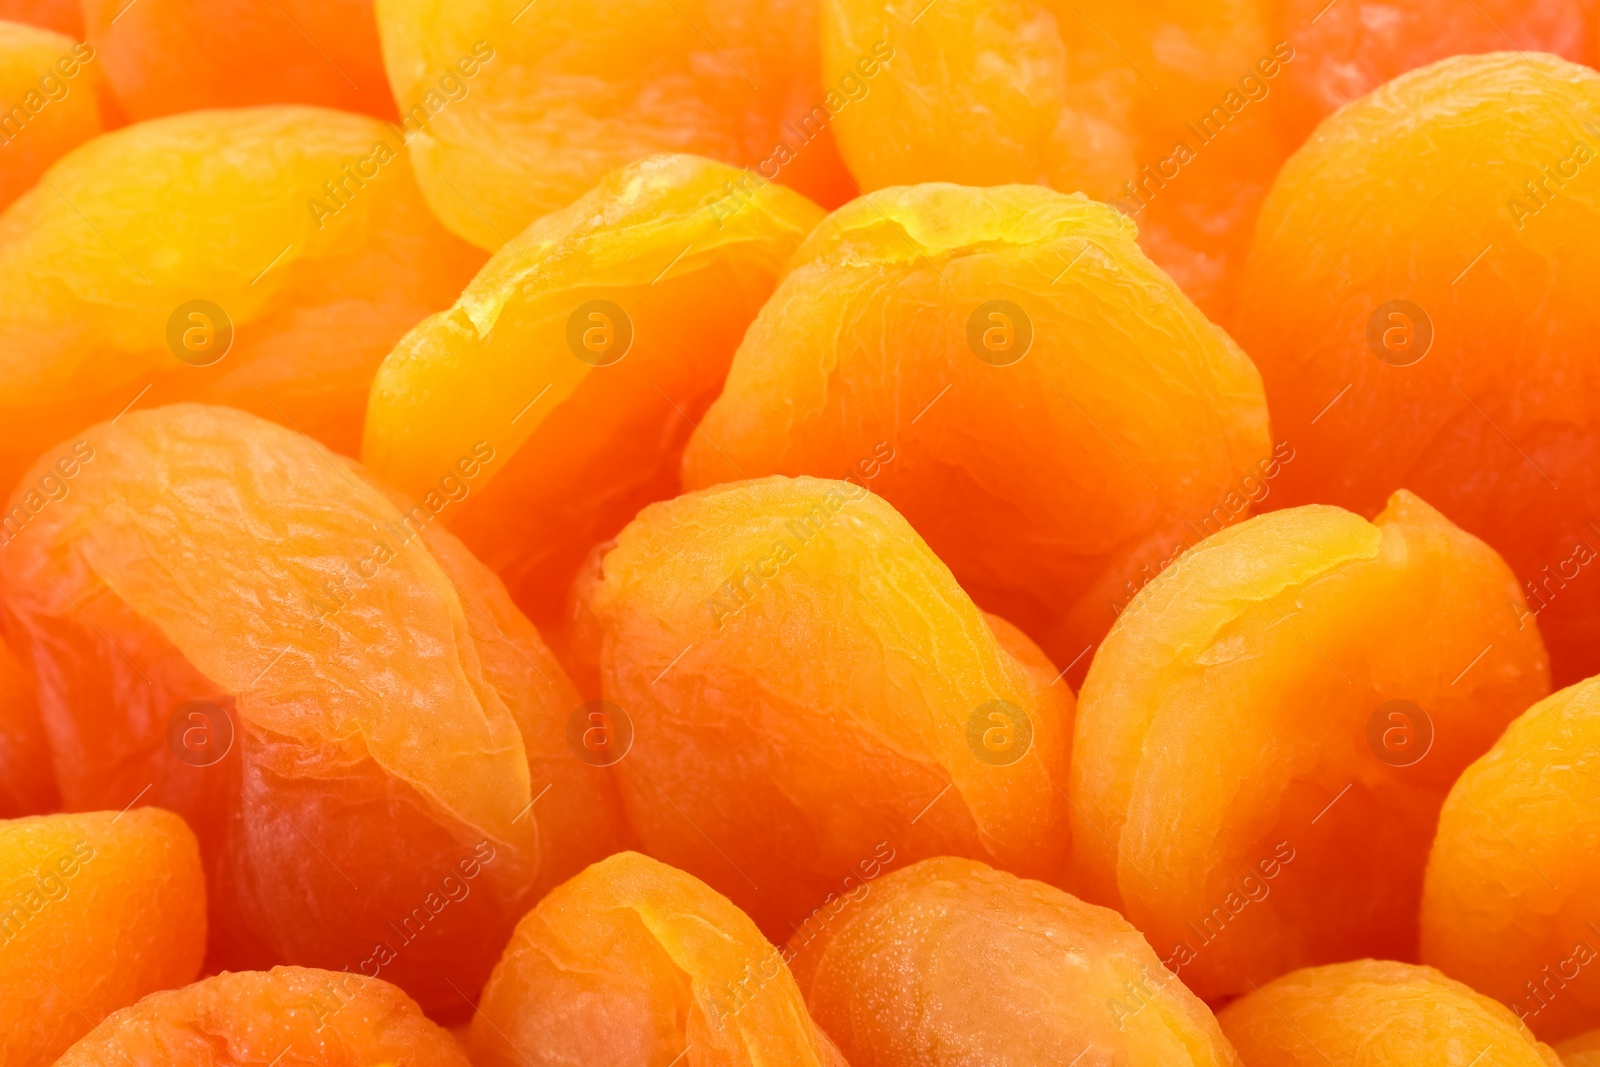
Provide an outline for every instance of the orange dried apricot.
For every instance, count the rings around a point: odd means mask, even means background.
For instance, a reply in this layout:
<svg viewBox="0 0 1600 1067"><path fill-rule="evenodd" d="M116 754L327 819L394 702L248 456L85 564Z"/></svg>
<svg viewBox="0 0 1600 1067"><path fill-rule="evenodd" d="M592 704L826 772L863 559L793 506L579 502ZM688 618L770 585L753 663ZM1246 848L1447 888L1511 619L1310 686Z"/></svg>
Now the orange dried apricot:
<svg viewBox="0 0 1600 1067"><path fill-rule="evenodd" d="M1600 679L1590 679L1553 694L1521 714L1487 752L1460 775L1443 807L1428 866L1421 912L1422 960L1508 1004L1528 1026L1550 1041L1590 1030L1600 1013L1600 825Z"/></svg>
<svg viewBox="0 0 1600 1067"><path fill-rule="evenodd" d="M1559 1043L1555 1049L1563 1067L1600 1067L1600 1028Z"/></svg>
<svg viewBox="0 0 1600 1067"><path fill-rule="evenodd" d="M0 0L0 19L24 23L45 28L67 35L75 40L81 40L84 34L83 19L80 0Z"/></svg>
<svg viewBox="0 0 1600 1067"><path fill-rule="evenodd" d="M1218 1013L1219 1023L1245 1063L1257 1067L1457 1067L1475 1062L1513 1067L1562 1067L1561 1061L1502 1005L1429 967L1365 959L1297 970L1249 992Z"/></svg>
<svg viewBox="0 0 1600 1067"><path fill-rule="evenodd" d="M891 502L921 534L978 603L1023 628L1064 668L1082 662L1138 587L1187 546L1247 515L1292 449L1272 450L1260 381L1248 358L1139 251L1130 223L1102 205L1033 185L980 189L933 184L874 193L833 213L804 243L735 355L726 386L684 453L685 488L774 474L849 478Z"/></svg>
<svg viewBox="0 0 1600 1067"><path fill-rule="evenodd" d="M450 310L428 318L402 339L373 380L362 455L374 474L426 505L506 581L516 602L541 626L557 623L574 574L592 545L613 535L647 503L675 495L683 444L720 388L734 350L793 250L822 216L821 210L791 191L772 185L724 202L724 188L739 172L711 160L679 155L653 157L618 170L569 207L542 218L493 257Z"/></svg>
<svg viewBox="0 0 1600 1067"><path fill-rule="evenodd" d="M70 37L21 22L0 21L0 210L28 190L55 161L76 146L100 134L107 123L102 111L103 80L92 49Z"/></svg>
<svg viewBox="0 0 1600 1067"><path fill-rule="evenodd" d="M1313 505L1269 513L1228 529L1200 544L1138 595L1097 652L1081 694L1071 766L1076 885L1087 899L1121 909L1191 989L1210 1001L1297 968L1364 955L1414 959L1425 854L1446 794L1461 769L1485 751L1517 712L1548 692L1548 663L1535 626L1521 628L1502 605L1519 597L1511 572L1489 546L1465 533L1417 497L1401 490L1373 523L1336 507Z"/></svg>
<svg viewBox="0 0 1600 1067"><path fill-rule="evenodd" d="M0 585L37 674L63 801L70 807L158 803L188 816L206 849L214 913L212 958L225 967L259 967L287 961L344 968L393 981L440 1014L466 1009L517 917L547 888L615 847L613 786L569 749L565 729L579 698L557 663L493 577L421 507L401 508L354 466L294 432L231 408L178 405L127 413L82 435L92 452L65 498L48 502L0 558Z"/></svg>
<svg viewBox="0 0 1600 1067"><path fill-rule="evenodd" d="M686 1066L782 1064L788 1067L848 1067L826 1036L815 1027L780 953L736 906L695 877L637 853L623 851L595 864L552 891L520 921L486 988L468 1042L477 1067L554 1067L558 1065L679 1064Z"/></svg>
<svg viewBox="0 0 1600 1067"><path fill-rule="evenodd" d="M390 983L349 973L298 967L278 967L266 972L223 973L181 988L156 993L108 1017L57 1061L57 1067L250 1067L269 1064L322 1067L470 1067L466 1055L449 1033L423 1015L416 1003Z"/></svg>
<svg viewBox="0 0 1600 1067"><path fill-rule="evenodd" d="M439 227L419 194L403 151L377 120L320 109L280 107L188 114L136 125L99 138L61 160L0 218L0 286L12 295L0 309L0 419L10 429L0 447L0 485L6 492L43 449L74 429L114 416L137 399L145 407L176 399L201 399L240 407L291 425L348 455L357 451L371 375L393 344L423 316L451 303L483 257Z"/></svg>
<svg viewBox="0 0 1600 1067"><path fill-rule="evenodd" d="M15 656L4 640L0 638L0 820L42 813L56 808L58 801L48 744L39 715L33 680L28 670Z"/></svg>
<svg viewBox="0 0 1600 1067"><path fill-rule="evenodd" d="M102 1018L152 992L192 981L201 967L207 928L205 881L195 836L178 816L152 807L121 812L46 815L0 822L0 1055L7 1067L41 1067L51 1063Z"/></svg>
<svg viewBox="0 0 1600 1067"><path fill-rule="evenodd" d="M101 55L120 104L133 119L143 120L191 110L273 104L311 104L393 118L396 112L383 66L372 0L233 0L222 6L211 0L81 0L88 39Z"/></svg>
<svg viewBox="0 0 1600 1067"><path fill-rule="evenodd" d="M1591 413L1600 388L1589 366L1600 314L1591 292L1600 270L1600 187L1589 173L1599 166L1600 98L1600 74L1551 55L1507 53L1452 58L1403 75L1331 116L1282 170L1261 215L1236 321L1240 343L1260 367L1277 431L1294 442L1298 457L1282 479L1285 503L1326 502L1367 513L1403 483L1505 555L1527 596L1486 606L1529 626L1536 614L1560 685L1600 672L1600 579L1588 565L1600 556L1600 535L1590 521L1590 503L1600 492L1600 424Z"/></svg>
<svg viewBox="0 0 1600 1067"><path fill-rule="evenodd" d="M483 248L497 250L543 215L569 205L614 169L654 153L683 152L706 156L744 169L720 195L741 197L775 179L830 207L855 195L825 119L834 97L817 84L818 0L630 0L598 17L590 0L452 0L376 0L377 15L389 76L412 138L410 151L423 189L445 226Z"/></svg>
<svg viewBox="0 0 1600 1067"><path fill-rule="evenodd" d="M631 729L632 748L611 750L630 826L645 851L706 881L739 905L771 936L783 938L808 915L887 866L942 854L976 856L1018 873L1057 878L1068 844L1064 784L1073 705L1071 692L1020 632L985 618L926 544L888 504L853 484L818 479L774 477L696 492L646 507L580 580L576 641L598 669L611 729Z"/></svg>
<svg viewBox="0 0 1600 1067"><path fill-rule="evenodd" d="M791 940L792 967L812 1013L852 1063L889 1067L944 1067L970 1063L1240 1065L1209 1009L1164 967L1143 937L1116 912L1084 903L1054 886L993 870L977 861L944 857L925 860L864 886L838 912L799 929Z"/></svg>

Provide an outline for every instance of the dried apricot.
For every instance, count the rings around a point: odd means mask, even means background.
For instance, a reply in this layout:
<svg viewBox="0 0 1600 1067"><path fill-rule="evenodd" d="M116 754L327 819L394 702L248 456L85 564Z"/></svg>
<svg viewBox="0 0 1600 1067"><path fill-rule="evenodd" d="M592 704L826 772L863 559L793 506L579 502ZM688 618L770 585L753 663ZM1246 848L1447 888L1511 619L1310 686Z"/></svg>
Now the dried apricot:
<svg viewBox="0 0 1600 1067"><path fill-rule="evenodd" d="M599 18L590 0L452 0L376 0L377 16L391 83L412 137L412 158L428 200L449 229L487 250L499 249L539 217L574 202L610 171L653 153L690 152L745 169L722 194L738 197L775 179L830 207L855 194L833 142L826 111L835 97L817 84L818 0L633 0Z"/></svg>
<svg viewBox="0 0 1600 1067"><path fill-rule="evenodd" d="M58 800L50 758L50 750L39 715L32 675L0 638L0 820L42 813L56 808Z"/></svg>
<svg viewBox="0 0 1600 1067"><path fill-rule="evenodd" d="M945 857L925 860L861 887L837 912L798 929L790 942L794 972L813 1015L852 1063L889 1067L944 1067L970 1063L1240 1065L1209 1009L1162 965L1144 938L1116 912L1085 903L1053 886L1012 876L975 861Z"/></svg>
<svg viewBox="0 0 1600 1067"><path fill-rule="evenodd" d="M0 210L33 186L50 165L71 149L101 133L105 125L101 97L105 87L92 49L67 36L20 22L0 21L0 150Z"/></svg>
<svg viewBox="0 0 1600 1067"><path fill-rule="evenodd" d="M848 478L890 501L921 534L979 604L1019 625L1065 668L1081 662L1138 587L1186 547L1247 514L1292 448L1273 453L1260 381L1248 358L1138 250L1131 224L1103 205L1031 185L978 189L936 184L881 191L836 211L804 243L735 355L725 388L684 453L684 485L691 490L726 480L780 474Z"/></svg>
<svg viewBox="0 0 1600 1067"><path fill-rule="evenodd" d="M206 941L207 920L205 883L195 836L178 816L156 808L54 815L0 821L0 1060L8 1067L44 1067L104 1017L152 992L192 981L200 969Z"/></svg>
<svg viewBox="0 0 1600 1067"><path fill-rule="evenodd" d="M62 435L119 412L137 400L147 406L177 399L202 399L243 408L295 427L346 454L356 453L371 375L394 343L423 316L451 303L483 257L444 231L430 215L394 137L376 120L319 109L282 107L194 113L140 124L100 137L60 161L0 218L0 287L12 295L0 309L0 418L9 430L0 446L0 484L8 493L18 474Z"/></svg>
<svg viewBox="0 0 1600 1067"><path fill-rule="evenodd" d="M1600 1067L1600 1030L1592 1030L1587 1033L1560 1043L1554 1048L1563 1067Z"/></svg>
<svg viewBox="0 0 1600 1067"><path fill-rule="evenodd" d="M521 920L484 993L468 1044L477 1067L552 1067L581 1064L785 1065L789 1067L848 1067L812 1021L780 953L733 903L690 875L637 853L623 852L596 863L551 892Z"/></svg>
<svg viewBox="0 0 1600 1067"><path fill-rule="evenodd" d="M1445 802L1428 865L1421 914L1422 960L1508 1004L1526 1024L1548 1040L1562 1039L1592 1028L1600 1013L1600 871L1600 679L1590 679L1551 695L1522 714L1482 757L1464 771Z"/></svg>
<svg viewBox="0 0 1600 1067"><path fill-rule="evenodd" d="M1516 1067L1561 1067L1561 1061L1502 1005L1429 967L1367 959L1297 970L1248 993L1221 1010L1217 1019L1245 1063L1255 1067L1380 1067L1457 1067L1475 1062Z"/></svg>
<svg viewBox="0 0 1600 1067"><path fill-rule="evenodd" d="M424 503L506 581L514 598L541 626L557 623L575 572L592 545L613 535L647 503L675 495L683 445L722 384L732 354L791 253L823 213L801 196L775 185L726 201L724 187L739 176L732 168L696 156L656 156L617 170L569 207L544 217L494 256L451 309L428 318L402 340L375 376L366 423L363 458L374 474Z"/></svg>
<svg viewBox="0 0 1600 1067"><path fill-rule="evenodd" d="M645 851L706 881L742 907L770 936L786 937L794 924L888 866L942 854L974 856L1031 876L1058 877L1068 843L1064 783L1073 701L1047 661L1017 630L985 619L927 545L887 503L854 485L819 479L774 477L696 492L645 508L580 581L578 639L599 670L605 712L632 731L632 750L612 749L628 821Z"/></svg>
<svg viewBox="0 0 1600 1067"><path fill-rule="evenodd" d="M71 807L159 803L188 816L205 847L213 901L213 959L223 966L256 967L287 960L380 975L409 990L434 1012L462 1011L483 981L512 925L543 890L615 847L612 785L568 749L565 726L579 699L557 663L493 577L418 506L405 508L307 438L243 412L197 404L127 413L82 435L91 453L65 498L47 503L0 558L5 600L35 665L63 801Z"/></svg>
<svg viewBox="0 0 1600 1067"><path fill-rule="evenodd" d="M1282 479L1285 503L1328 502L1367 513L1403 482L1495 547L1518 575L1527 597L1485 606L1529 625L1534 614L1548 643L1558 685L1600 672L1600 579L1584 569L1600 555L1600 535L1590 523L1589 502L1600 494L1600 424L1591 413L1600 391L1589 364L1600 315L1591 290L1600 270L1600 187L1586 176L1600 149L1600 84L1596 71L1546 55L1499 53L1451 58L1402 76L1331 116L1281 171L1256 235L1237 322L1240 343L1261 368L1276 429L1294 442L1298 457Z"/></svg>
<svg viewBox="0 0 1600 1067"><path fill-rule="evenodd" d="M450 1034L424 1016L415 1003L391 983L354 974L299 967L278 967L266 972L223 973L182 988L159 992L107 1018L56 1062L58 1067L246 1067L273 1063L301 1067L470 1067L466 1055Z"/></svg>
<svg viewBox="0 0 1600 1067"><path fill-rule="evenodd" d="M0 0L0 19L38 26L67 35L75 40L81 40L84 34L82 11L79 0Z"/></svg>
<svg viewBox="0 0 1600 1067"><path fill-rule="evenodd" d="M223 7L209 0L81 0L89 41L101 55L120 104L133 119L143 120L191 110L273 104L311 104L391 118L396 114L380 52L372 0L232 0Z"/></svg>
<svg viewBox="0 0 1600 1067"><path fill-rule="evenodd" d="M1219 533L1186 554L1136 598L1099 649L1082 690L1071 765L1074 857L1082 895L1123 911L1192 990L1210 1001L1299 967L1360 956L1414 958L1426 847L1451 782L1523 708L1548 692L1548 668L1536 626L1519 627L1502 605L1519 597L1513 576L1494 551L1403 490L1372 523L1336 507L1313 505L1269 513Z"/></svg>

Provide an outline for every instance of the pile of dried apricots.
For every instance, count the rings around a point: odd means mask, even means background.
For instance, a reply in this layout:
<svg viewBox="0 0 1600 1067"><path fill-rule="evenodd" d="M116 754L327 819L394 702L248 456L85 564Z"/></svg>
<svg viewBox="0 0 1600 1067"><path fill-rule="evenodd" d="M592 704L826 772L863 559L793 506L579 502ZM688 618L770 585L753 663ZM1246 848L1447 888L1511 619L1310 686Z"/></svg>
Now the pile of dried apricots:
<svg viewBox="0 0 1600 1067"><path fill-rule="evenodd" d="M1600 565L1600 37L1599 0L0 0L0 1067L1595 1067L1600 1064Z"/></svg>

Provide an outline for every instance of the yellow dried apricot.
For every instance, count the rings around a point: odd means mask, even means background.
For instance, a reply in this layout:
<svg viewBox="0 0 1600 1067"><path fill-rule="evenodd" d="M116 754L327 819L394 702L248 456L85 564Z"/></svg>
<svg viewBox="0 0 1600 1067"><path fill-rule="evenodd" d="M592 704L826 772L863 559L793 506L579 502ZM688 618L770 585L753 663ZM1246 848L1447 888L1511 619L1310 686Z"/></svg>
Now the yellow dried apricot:
<svg viewBox="0 0 1600 1067"><path fill-rule="evenodd" d="M106 89L92 49L68 36L18 22L0 21L0 210L28 190L55 161L76 146L100 134L107 123L102 97Z"/></svg>

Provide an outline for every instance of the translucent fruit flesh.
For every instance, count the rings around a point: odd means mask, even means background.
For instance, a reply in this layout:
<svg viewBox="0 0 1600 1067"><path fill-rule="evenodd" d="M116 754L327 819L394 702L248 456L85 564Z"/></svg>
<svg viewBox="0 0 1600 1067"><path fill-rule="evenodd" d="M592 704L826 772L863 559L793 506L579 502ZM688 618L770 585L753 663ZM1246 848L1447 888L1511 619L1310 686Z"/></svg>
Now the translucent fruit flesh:
<svg viewBox="0 0 1600 1067"><path fill-rule="evenodd" d="M1266 514L1207 539L1141 592L1099 649L1081 694L1072 765L1075 876L1083 896L1121 909L1190 988L1209 1000L1235 994L1297 967L1367 955L1414 959L1423 868L1440 806L1458 772L1488 748L1514 715L1548 691L1548 664L1535 626L1521 628L1504 604L1519 598L1514 579L1498 555L1403 490L1372 523L1341 509L1314 505Z"/></svg>
<svg viewBox="0 0 1600 1067"><path fill-rule="evenodd" d="M1064 781L1073 703L1070 691L1041 653L1014 628L986 619L916 533L883 501L847 482L775 477L693 493L647 507L580 580L578 646L599 671L601 696L632 724L633 745L615 766L629 820L644 850L701 878L741 906L770 936L781 939L814 911L848 890L865 864L905 863L941 853L976 857L1024 874L1057 878L1067 846Z"/></svg>
<svg viewBox="0 0 1600 1067"><path fill-rule="evenodd" d="M108 1018L57 1061L57 1067L250 1067L274 1063L310 1067L470 1067L466 1055L448 1032L429 1020L401 990L386 982L349 973L298 967L277 967L268 972L223 973L185 987L156 993Z"/></svg>
<svg viewBox="0 0 1600 1067"><path fill-rule="evenodd" d="M418 506L403 511L354 467L287 429L232 409L176 405L146 412L137 409L83 434L90 452L63 499L51 500L0 558L6 604L40 677L39 700L65 805L122 808L136 797L183 812L205 845L214 911L213 960L220 966L259 967L290 959L392 979L439 1013L464 1012L516 918L548 887L615 847L613 787L568 749L564 729L579 699L558 665L496 580Z"/></svg>
<svg viewBox="0 0 1600 1067"><path fill-rule="evenodd" d="M1551 695L1519 716L1485 755L1465 770L1445 803L1429 862L1422 908L1422 959L1448 974L1508 1004L1528 1026L1547 1040L1567 1038L1591 1028L1600 1010L1600 939L1593 926L1600 900L1600 679L1590 679Z"/></svg>
<svg viewBox="0 0 1600 1067"><path fill-rule="evenodd" d="M1600 187L1589 176L1600 156L1600 125L1583 116L1600 110L1600 73L1550 56L1510 52L1448 59L1403 76L1338 112L1285 164L1261 216L1236 322L1239 341L1261 369L1276 430L1295 442L1299 458L1285 472L1281 489L1286 503L1326 502L1368 513L1401 484L1415 491L1501 552L1522 581L1528 605L1548 643L1558 685L1600 672L1600 581L1585 570L1600 552L1587 503L1600 493L1600 424L1592 414L1600 388L1590 354L1600 315L1591 293L1600 269Z"/></svg>
<svg viewBox="0 0 1600 1067"><path fill-rule="evenodd" d="M71 37L22 22L0 21L0 103L6 110L0 117L0 210L34 185L51 164L71 149L102 132L105 122L102 111L103 83L101 69L92 50ZM14 17L0 8L0 19Z"/></svg>
<svg viewBox="0 0 1600 1067"><path fill-rule="evenodd" d="M130 117L141 120L194 110L276 104L309 104L393 118L396 111L385 75L371 0L231 0L225 5L203 0L82 0L88 39L101 56L119 102Z"/></svg>
<svg viewBox="0 0 1600 1067"><path fill-rule="evenodd" d="M1295 971L1244 995L1217 1014L1220 1024L1245 1063L1257 1067L1455 1067L1474 1060L1514 1067L1563 1067L1551 1049L1537 1041L1505 1006L1427 967L1367 959Z"/></svg>
<svg viewBox="0 0 1600 1067"><path fill-rule="evenodd" d="M0 310L0 418L9 429L0 451L0 484L6 493L42 450L76 429L113 416L136 399L145 407L176 399L204 399L243 408L296 427L345 454L356 454L371 375L395 341L425 315L451 303L483 257L451 236L431 217L394 135L376 120L321 109L279 107L194 113L139 124L96 139L56 162L47 177L0 216L0 286L13 295Z"/></svg>
<svg viewBox="0 0 1600 1067"><path fill-rule="evenodd" d="M414 163L431 204L450 229L485 249L496 250L541 216L568 205L616 168L653 153L685 152L703 155L782 183L828 206L840 204L855 192L834 147L824 91L816 81L818 0L627 0L597 19L590 0L545 0L530 9L520 0L461 0L444 6L429 0L378 0L376 7L389 73L403 111L427 122L412 144ZM443 78L465 60L482 62L464 95L445 96Z"/></svg>
<svg viewBox="0 0 1600 1067"><path fill-rule="evenodd" d="M625 851L597 863L553 891L519 924L485 991L468 1044L477 1067L646 1067L678 1061L686 1067L785 1065L789 1067L848 1067L813 1022L780 953L733 903L690 875L635 853Z"/></svg>
<svg viewBox="0 0 1600 1067"><path fill-rule="evenodd" d="M1030 185L980 189L935 184L886 190L838 210L810 235L736 353L725 388L684 452L686 488L772 474L854 477L903 513L980 605L1019 625L1063 667L1087 665L1086 649L1103 635L1134 591L1183 549L1249 513L1292 448L1272 449L1259 379L1248 358L1137 249L1132 225L1104 206Z"/></svg>
<svg viewBox="0 0 1600 1067"><path fill-rule="evenodd" d="M207 928L205 881L195 836L178 816L156 808L54 815L0 821L0 1047L6 1067L45 1067L105 1016L153 992L192 981L201 967Z"/></svg>
<svg viewBox="0 0 1600 1067"><path fill-rule="evenodd" d="M1166 969L1139 933L1113 911L1090 905L1042 882L1020 879L969 860L936 857L865 884L836 914L802 928L793 936L794 970L813 1015L852 1063L881 1067L946 1067L974 1063L1093 1063L1239 1066L1239 1061L1204 1004Z"/></svg>
<svg viewBox="0 0 1600 1067"><path fill-rule="evenodd" d="M452 309L425 320L403 339L376 374L368 410L362 458L374 474L426 504L505 580L514 598L541 626L557 625L573 575L592 545L616 534L645 504L677 493L680 452L722 383L734 350L793 250L822 216L820 209L777 184L728 194L737 170L696 156L660 156L618 170L569 207L544 217L491 259Z"/></svg>

